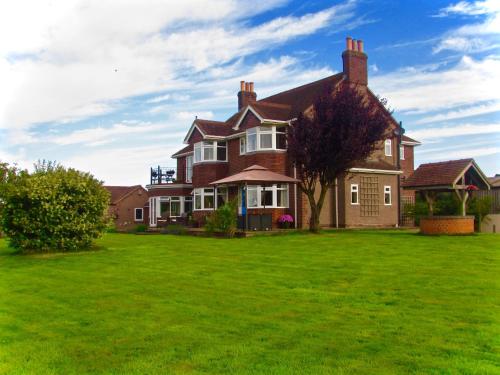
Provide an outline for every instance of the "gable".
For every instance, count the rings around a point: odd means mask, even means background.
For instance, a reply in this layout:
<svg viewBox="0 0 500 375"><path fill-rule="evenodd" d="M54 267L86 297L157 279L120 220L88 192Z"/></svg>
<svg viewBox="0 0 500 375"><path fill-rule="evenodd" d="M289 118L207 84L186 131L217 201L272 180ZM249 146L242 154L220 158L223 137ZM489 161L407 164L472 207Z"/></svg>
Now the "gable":
<svg viewBox="0 0 500 375"><path fill-rule="evenodd" d="M248 111L241 122L238 128L241 130L245 130L251 128L261 125L261 121L257 117L252 111Z"/></svg>
<svg viewBox="0 0 500 375"><path fill-rule="evenodd" d="M185 139L185 142L190 144L202 141L203 139L203 135L196 126L195 126L191 132L191 133L187 139Z"/></svg>

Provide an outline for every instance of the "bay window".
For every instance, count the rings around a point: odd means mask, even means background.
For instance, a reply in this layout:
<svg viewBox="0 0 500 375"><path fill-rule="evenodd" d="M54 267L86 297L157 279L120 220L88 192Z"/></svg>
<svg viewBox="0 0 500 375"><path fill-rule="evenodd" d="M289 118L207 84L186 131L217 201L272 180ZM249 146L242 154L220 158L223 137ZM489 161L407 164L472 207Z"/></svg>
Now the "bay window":
<svg viewBox="0 0 500 375"><path fill-rule="evenodd" d="M224 141L202 141L204 142L199 142L194 145L194 163L204 162L211 161L227 161L227 143Z"/></svg>
<svg viewBox="0 0 500 375"><path fill-rule="evenodd" d="M269 186L261 186L253 185L247 186L247 207L250 208L288 208L289 202L289 191L288 184L276 184Z"/></svg>
<svg viewBox="0 0 500 375"><path fill-rule="evenodd" d="M277 126L258 126L260 127L251 128L246 131L246 152L273 150L286 150L286 130L285 126L275 127ZM240 141L240 154L243 154L242 149L244 145L242 141Z"/></svg>

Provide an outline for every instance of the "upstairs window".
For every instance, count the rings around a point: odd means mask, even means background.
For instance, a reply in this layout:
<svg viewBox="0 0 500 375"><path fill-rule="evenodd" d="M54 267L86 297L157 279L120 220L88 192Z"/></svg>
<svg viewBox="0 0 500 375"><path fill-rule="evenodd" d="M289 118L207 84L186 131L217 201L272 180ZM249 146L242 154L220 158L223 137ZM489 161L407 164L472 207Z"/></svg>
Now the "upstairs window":
<svg viewBox="0 0 500 375"><path fill-rule="evenodd" d="M211 161L227 161L227 143L224 141L202 141L204 142L199 142L194 145L194 163L204 162Z"/></svg>
<svg viewBox="0 0 500 375"><path fill-rule="evenodd" d="M400 148L400 160L405 160L405 150L404 145L401 145Z"/></svg>
<svg viewBox="0 0 500 375"><path fill-rule="evenodd" d="M190 155L186 157L186 176L185 180L187 183L191 183L192 181L193 167L192 169L193 163L193 157L194 156Z"/></svg>
<svg viewBox="0 0 500 375"><path fill-rule="evenodd" d="M286 150L286 128L283 126L279 127L273 126L260 126L254 128L248 129L246 133L246 152L262 151L269 150ZM240 141L240 155L242 150L242 144Z"/></svg>
<svg viewBox="0 0 500 375"><path fill-rule="evenodd" d="M385 139L385 155L388 156L392 156L392 141L391 139L387 139L386 141Z"/></svg>
<svg viewBox="0 0 500 375"><path fill-rule="evenodd" d="M241 137L239 140L240 151L240 155L242 155L246 153L246 139L245 137Z"/></svg>

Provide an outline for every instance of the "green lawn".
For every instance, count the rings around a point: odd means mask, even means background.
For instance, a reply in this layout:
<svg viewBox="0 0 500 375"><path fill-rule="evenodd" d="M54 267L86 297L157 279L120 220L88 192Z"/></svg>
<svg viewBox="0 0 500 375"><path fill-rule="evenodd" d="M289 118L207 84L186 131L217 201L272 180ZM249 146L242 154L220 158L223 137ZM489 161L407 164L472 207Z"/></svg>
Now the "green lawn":
<svg viewBox="0 0 500 375"><path fill-rule="evenodd" d="M480 235L465 237L426 237L403 231L343 231L312 235L302 234L229 240L171 236L145 236L110 234L98 242L98 251L44 255L15 255L0 239L0 373L14 374L155 373L256 373L280 374L367 373L500 374L500 236Z"/></svg>

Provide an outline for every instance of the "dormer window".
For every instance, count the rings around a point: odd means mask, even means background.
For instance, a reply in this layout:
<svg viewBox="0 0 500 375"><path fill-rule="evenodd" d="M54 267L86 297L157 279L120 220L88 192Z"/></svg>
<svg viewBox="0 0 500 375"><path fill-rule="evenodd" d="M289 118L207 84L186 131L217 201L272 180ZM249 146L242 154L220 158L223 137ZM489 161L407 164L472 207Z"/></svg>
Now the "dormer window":
<svg viewBox="0 0 500 375"><path fill-rule="evenodd" d="M273 126L260 126L246 130L246 152L273 150L286 150L286 128L283 126L279 127Z"/></svg>
<svg viewBox="0 0 500 375"><path fill-rule="evenodd" d="M194 163L206 162L213 161L227 161L227 143L224 141L202 141L204 142L199 142L194 145Z"/></svg>
<svg viewBox="0 0 500 375"><path fill-rule="evenodd" d="M392 156L392 140L390 139L386 139L385 142L385 156Z"/></svg>

